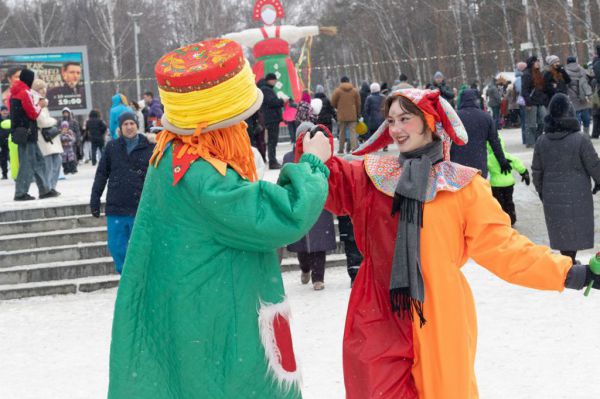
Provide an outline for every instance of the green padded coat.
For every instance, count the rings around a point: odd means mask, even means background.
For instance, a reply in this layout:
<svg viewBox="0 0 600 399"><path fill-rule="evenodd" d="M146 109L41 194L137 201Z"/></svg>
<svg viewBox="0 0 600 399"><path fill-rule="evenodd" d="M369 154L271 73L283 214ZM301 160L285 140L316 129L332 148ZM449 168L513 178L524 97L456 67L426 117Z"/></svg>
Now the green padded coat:
<svg viewBox="0 0 600 399"><path fill-rule="evenodd" d="M229 167L224 177L202 158L193 163L182 180L173 187L172 150L168 147L158 167L149 169L131 238L116 300L110 357L109 399L230 399L237 398L284 399L301 398L299 372L296 368L288 325L289 309L285 296L276 249L296 241L308 232L321 213L327 196L329 169L316 157L306 153L297 164L286 165L282 170L277 184L246 181Z"/></svg>

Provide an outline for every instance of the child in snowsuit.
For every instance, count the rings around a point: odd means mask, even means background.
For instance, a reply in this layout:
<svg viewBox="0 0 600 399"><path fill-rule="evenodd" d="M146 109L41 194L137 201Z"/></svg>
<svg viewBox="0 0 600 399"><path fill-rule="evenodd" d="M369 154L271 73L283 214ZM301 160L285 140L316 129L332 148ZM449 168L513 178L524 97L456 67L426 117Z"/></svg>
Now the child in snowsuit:
<svg viewBox="0 0 600 399"><path fill-rule="evenodd" d="M60 139L63 147L62 162L64 174L66 175L70 173L74 174L77 173L77 160L74 147L76 141L75 134L69 127L68 121L63 121L61 124L61 130Z"/></svg>
<svg viewBox="0 0 600 399"><path fill-rule="evenodd" d="M492 194L500 204L504 212L510 216L511 222L511 226L515 224L517 219L516 215L515 206L513 199L514 186L516 182L514 177L511 173L503 174L499 163L493 152L489 143L487 143L487 148L488 154L487 163L490 179L490 184L492 188ZM504 142L500 133L499 137L505 157L510 163L513 169L517 171L526 185L530 185L530 176L528 171L521 161L516 157L510 153L506 152Z"/></svg>

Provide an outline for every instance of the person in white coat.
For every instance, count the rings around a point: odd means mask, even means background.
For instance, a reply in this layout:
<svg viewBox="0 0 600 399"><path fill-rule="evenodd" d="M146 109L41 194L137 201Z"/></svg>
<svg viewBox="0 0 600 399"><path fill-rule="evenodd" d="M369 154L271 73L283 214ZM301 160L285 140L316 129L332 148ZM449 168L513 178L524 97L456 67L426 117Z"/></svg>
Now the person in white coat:
<svg viewBox="0 0 600 399"><path fill-rule="evenodd" d="M43 107L37 119L38 133L38 146L44 158L47 174L47 180L50 190L56 196L61 194L56 189L58 179L61 171L63 150L59 135L52 137L52 131L48 135L48 130L44 131L44 129L48 129L57 126L57 119L50 117L48 107ZM40 79L35 79L32 85L32 91L34 95L34 101L37 103L40 99L45 98L47 89L46 83Z"/></svg>

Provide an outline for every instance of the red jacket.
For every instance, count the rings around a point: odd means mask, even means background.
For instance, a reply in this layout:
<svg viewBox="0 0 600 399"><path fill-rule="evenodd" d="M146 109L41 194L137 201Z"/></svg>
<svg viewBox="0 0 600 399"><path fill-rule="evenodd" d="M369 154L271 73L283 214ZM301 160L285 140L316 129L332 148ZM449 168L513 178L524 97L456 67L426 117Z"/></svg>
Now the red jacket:
<svg viewBox="0 0 600 399"><path fill-rule="evenodd" d="M36 120L40 113L42 109L33 102L33 97L31 93L31 90L23 81L17 80L11 88L10 95L11 93L11 100L18 100L21 102L23 110L29 120Z"/></svg>

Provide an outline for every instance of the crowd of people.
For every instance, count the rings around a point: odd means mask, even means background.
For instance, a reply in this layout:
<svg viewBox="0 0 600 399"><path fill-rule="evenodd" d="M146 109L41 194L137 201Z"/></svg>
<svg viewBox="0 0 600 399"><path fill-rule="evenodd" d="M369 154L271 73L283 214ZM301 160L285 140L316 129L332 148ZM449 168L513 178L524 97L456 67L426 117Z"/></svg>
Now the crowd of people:
<svg viewBox="0 0 600 399"><path fill-rule="evenodd" d="M4 178L15 172L15 201L31 200L30 184L36 182L40 199L56 197L59 176L76 173L82 161L97 165L90 200L91 215L100 218L105 188L109 248L118 272L124 272L117 298L113 328L109 397L157 397L174 389L190 398L200 390L218 392L219 397L235 397L243 386L262 398L299 398L299 380L288 322L289 314L276 251L284 247L298 255L301 283L324 289L326 254L337 247L333 216L337 217L352 285L344 335L344 372L347 398L439 398L452 391L458 397L478 397L474 369L477 325L472 293L460 269L469 258L511 283L544 290L581 289L589 285L600 290L600 277L577 259L577 252L594 247L593 194L600 190L600 160L590 139L600 137L596 122L599 111L600 45L595 59L585 69L569 56L564 67L558 56L546 56L546 68L535 55L515 66L514 82L497 75L486 88L474 83L454 89L440 71L422 88L403 74L392 84L362 81L359 89L344 75L329 98L322 85L303 92L297 102L275 89L278 75L270 71L256 83L239 45L224 38L190 45L165 55L156 66L160 95L167 108L149 91L140 102L131 102L120 92L113 96L108 122L94 109L81 126L69 108L63 108L60 121L49 115L45 84L29 69L20 70L1 113L0 159ZM532 183L543 205L551 247L562 255L535 244L515 230L514 171L527 186ZM503 126L521 126L522 145L534 148L531 172L508 150L499 131ZM277 184L260 181L253 145L270 169L281 170ZM277 154L280 127L286 124L293 148L280 163ZM220 101L220 112L201 112L217 95ZM174 80L172 62L185 72ZM240 90L234 93L227 84L233 78ZM185 57L203 47L203 57ZM212 53L230 61L213 63ZM399 154L383 153L392 144ZM152 133L162 125L159 139Z"/></svg>
<svg viewBox="0 0 600 399"><path fill-rule="evenodd" d="M50 116L47 99L47 85L42 79L35 79L35 72L24 68L11 68L8 72L10 87L0 109L0 168L3 181L11 177L15 182L14 201L28 201L36 198L28 193L30 186L34 181L38 187L39 199L56 197L61 194L56 190L58 181L78 172L78 165L91 162L95 166L102 156L106 141L119 139L118 126L119 116L126 112L134 112L138 121L138 132L146 134L151 141L156 136L151 132L151 128L158 125L163 112L161 104L150 91L146 92L142 101L129 103L125 95L117 94L113 97L113 104L109 112L109 120L105 122L100 111L96 109L91 110L82 123L67 106L62 109L60 120Z"/></svg>

